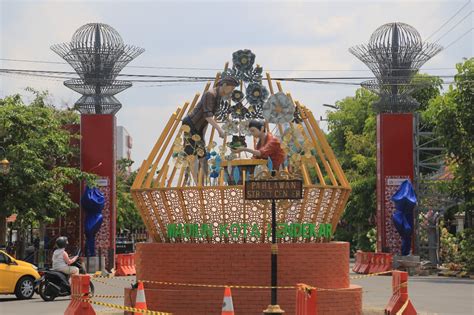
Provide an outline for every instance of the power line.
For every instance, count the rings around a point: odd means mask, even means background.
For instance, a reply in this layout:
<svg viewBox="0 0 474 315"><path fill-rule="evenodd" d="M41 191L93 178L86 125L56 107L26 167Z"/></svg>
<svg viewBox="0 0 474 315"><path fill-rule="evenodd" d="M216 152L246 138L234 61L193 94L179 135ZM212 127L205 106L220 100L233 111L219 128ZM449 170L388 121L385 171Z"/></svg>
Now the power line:
<svg viewBox="0 0 474 315"><path fill-rule="evenodd" d="M449 33L455 28L469 16L474 12L472 11L470 11L467 15L462 18L462 19L446 32L435 41L435 43L437 43L445 36Z"/></svg>
<svg viewBox="0 0 474 315"><path fill-rule="evenodd" d="M205 81L214 80L216 77L206 76L187 76L165 75L155 75L133 74L119 74L118 77L155 78L165 79L163 80L128 80L134 82L174 82L183 81L181 82L190 81ZM274 80L286 81L297 80L365 80L376 79L372 76L353 76L343 77L340 76L336 77L275 77ZM50 74L57 75L57 77L62 78L60 75L76 75L76 72L44 70L22 69L16 69L0 68L0 72L13 73L27 73ZM450 78L455 77L452 75L433 75L442 78ZM75 79L78 77L63 77L66 79Z"/></svg>
<svg viewBox="0 0 474 315"><path fill-rule="evenodd" d="M366 69L269 69L266 71L281 72L369 72L372 70ZM175 67L153 66L126 66L125 68L159 69L170 70L192 70L215 71L222 71L222 68L210 68L188 67ZM20 62L42 64L52 64L69 65L68 63L64 62L46 61L38 60L18 59L4 58L0 58L1 61L16 62ZM426 68L422 70L433 70L437 71L442 70L451 70L454 68ZM395 70L404 70L402 69L392 69Z"/></svg>
<svg viewBox="0 0 474 315"><path fill-rule="evenodd" d="M427 41L435 34L451 21L454 18L472 1L468 0L459 10L444 23L436 30L430 35L426 38L426 42Z"/></svg>
<svg viewBox="0 0 474 315"><path fill-rule="evenodd" d="M473 30L474 28L472 28L468 30L460 36L445 47L444 50L448 50L447 49L458 41Z"/></svg>
<svg viewBox="0 0 474 315"><path fill-rule="evenodd" d="M169 86L190 85L193 83L199 83L208 81L210 80L196 80L192 81L180 80L128 80L135 83L178 83L176 84L160 84L145 86L138 86L141 87L164 87ZM362 82L340 82L323 80L307 79L286 78L282 78L281 81L285 81L299 83L310 83L314 84L335 85L341 85L360 86ZM38 73L16 72L4 72L0 71L0 75L7 75L25 76L28 78L47 78L52 79L56 81L61 81L68 77L63 77L45 74ZM379 84L382 86L405 86L410 85L405 83L397 84ZM443 85L451 84L454 82L443 82ZM185 84L178 84L183 83Z"/></svg>

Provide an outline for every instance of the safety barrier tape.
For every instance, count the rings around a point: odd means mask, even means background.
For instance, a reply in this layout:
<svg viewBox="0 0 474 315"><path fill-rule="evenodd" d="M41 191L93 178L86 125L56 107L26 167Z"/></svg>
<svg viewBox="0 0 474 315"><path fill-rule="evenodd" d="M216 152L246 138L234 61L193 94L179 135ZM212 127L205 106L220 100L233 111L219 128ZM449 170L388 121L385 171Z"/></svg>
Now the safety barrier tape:
<svg viewBox="0 0 474 315"><path fill-rule="evenodd" d="M100 279L94 278L94 281L99 282L106 285L117 288L123 289L125 287L121 286L107 282Z"/></svg>
<svg viewBox="0 0 474 315"><path fill-rule="evenodd" d="M397 271L395 270L388 270L390 271L386 271L368 274L356 276L351 276L350 279L358 279L375 276L392 273L393 271ZM137 282L135 281L137 280L133 279L126 278L111 276L94 275L91 277L96 278L116 279L118 280L132 282ZM140 281L147 282L152 282L152 280L142 280ZM171 284L168 282L166 283L160 283L163 284ZM177 284L175 285L179 285L181 284Z"/></svg>
<svg viewBox="0 0 474 315"><path fill-rule="evenodd" d="M124 281L131 282L135 282L135 279L126 278L121 276L114 276L108 275L110 276L96 275L95 274L90 276L95 279L100 278L111 279Z"/></svg>
<svg viewBox="0 0 474 315"><path fill-rule="evenodd" d="M297 286L262 286L240 285L223 285L201 284L183 283L173 282L169 282L149 280L137 280L146 283L166 285L183 286L200 287L223 288L227 287L232 288L238 288L243 289L241 288L252 289L269 289L273 288L282 289L295 289ZM98 278L108 278L102 276L93 276L96 280L100 282L106 284L110 283L103 281L96 279ZM125 281L136 282L136 279L123 279L117 278ZM115 285L110 284L112 286Z"/></svg>
<svg viewBox="0 0 474 315"><path fill-rule="evenodd" d="M358 279L370 277L385 274L391 273L396 270L391 270L389 271L380 272L368 274L357 276L353 276L349 278L352 279Z"/></svg>
<svg viewBox="0 0 474 315"><path fill-rule="evenodd" d="M124 298L124 295L99 295L93 294L95 295L89 295L90 298L102 298L109 299L120 298Z"/></svg>
<svg viewBox="0 0 474 315"><path fill-rule="evenodd" d="M296 289L298 286L265 286L243 285L223 285L203 284L181 283L175 282L171 282L148 280L138 280L144 283L157 284L163 285L178 286L198 287L219 288L224 288L226 287L238 289L270 289L274 288L281 289ZM98 278L117 279L132 282L136 282L136 279L131 279L111 277L96 275L92 276L98 281L105 284L112 286L119 287L119 286L111 284L107 282L96 279ZM389 271L379 272L375 273L357 276L350 277L350 279L358 279L376 276L391 273L395 270L391 270ZM342 291L346 289L329 289L307 286L319 290Z"/></svg>
<svg viewBox="0 0 474 315"><path fill-rule="evenodd" d="M157 281L149 280L138 280L144 283L158 284L167 285L183 286L198 287L220 288L227 288L225 287L240 289L270 289L274 288L281 289L294 289L297 287L295 286L263 286L241 285L223 285L201 284L182 283L170 282Z"/></svg>
<svg viewBox="0 0 474 315"><path fill-rule="evenodd" d="M78 294L72 295L72 298L80 298L86 296L89 298L105 298L109 299L116 298L124 298L124 295L109 295L91 294L89 293L88 295L84 294L85 295Z"/></svg>
<svg viewBox="0 0 474 315"><path fill-rule="evenodd" d="M247 286L227 285L229 286L223 285L211 285L197 284L193 284L173 283L159 282L159 283L176 285L195 286L204 287L223 288L227 287L241 289L269 289L274 288L271 286ZM345 288L337 288L333 289L325 288L315 287L308 285L306 285L305 289L315 289L319 291L338 291L342 293L352 293L354 292ZM300 288L297 286L278 286L275 288L294 289ZM408 284L402 283L397 290L402 287L406 286ZM120 288L124 288L119 286L108 284ZM105 285L109 283L103 282ZM158 281L152 281L156 283ZM150 282L148 281L142 281L145 282ZM367 292L369 291L364 291Z"/></svg>
<svg viewBox="0 0 474 315"><path fill-rule="evenodd" d="M172 315L172 313L161 312L157 311L139 309L131 307L120 305L109 303L97 301L91 299L87 299L75 297L77 299L88 303L117 309L125 311L139 313L143 314L162 315Z"/></svg>

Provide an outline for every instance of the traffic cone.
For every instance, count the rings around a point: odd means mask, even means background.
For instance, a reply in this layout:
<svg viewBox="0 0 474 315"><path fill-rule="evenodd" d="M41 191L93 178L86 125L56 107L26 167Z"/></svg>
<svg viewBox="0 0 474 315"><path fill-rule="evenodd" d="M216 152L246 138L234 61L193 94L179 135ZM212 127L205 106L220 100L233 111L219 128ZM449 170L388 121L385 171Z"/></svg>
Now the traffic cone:
<svg viewBox="0 0 474 315"><path fill-rule="evenodd" d="M223 300L222 311L221 315L234 315L233 301L232 300L231 290L229 287L225 287L224 298Z"/></svg>
<svg viewBox="0 0 474 315"><path fill-rule="evenodd" d="M138 281L138 285L136 297L135 308L144 310L148 310L147 309L145 294L143 283L140 281ZM142 313L135 312L135 315L141 315Z"/></svg>

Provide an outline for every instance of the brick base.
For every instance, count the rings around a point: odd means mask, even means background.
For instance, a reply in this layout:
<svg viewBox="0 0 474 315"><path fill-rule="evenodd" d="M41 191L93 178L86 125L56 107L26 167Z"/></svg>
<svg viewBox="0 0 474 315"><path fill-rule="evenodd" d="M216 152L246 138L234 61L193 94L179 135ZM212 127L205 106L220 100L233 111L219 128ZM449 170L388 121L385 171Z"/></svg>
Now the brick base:
<svg viewBox="0 0 474 315"><path fill-rule="evenodd" d="M229 285L270 285L270 244L197 244L143 243L137 245L136 258L137 279L185 283ZM318 314L362 314L362 292L360 287L349 285L349 244L341 242L326 243L279 244L278 285L294 285L298 283L304 283L325 289L338 289L326 291L318 291ZM176 315L197 315L218 314L221 310L224 288L210 288L175 286L167 286L145 283L147 305L149 309L167 312L171 312ZM261 314L270 302L270 290L262 289L242 289L234 288L232 292L235 314ZM296 294L294 289L279 289L278 294L278 303L287 314L293 314L295 310L295 298ZM130 305L133 295L128 288L125 293L126 305Z"/></svg>

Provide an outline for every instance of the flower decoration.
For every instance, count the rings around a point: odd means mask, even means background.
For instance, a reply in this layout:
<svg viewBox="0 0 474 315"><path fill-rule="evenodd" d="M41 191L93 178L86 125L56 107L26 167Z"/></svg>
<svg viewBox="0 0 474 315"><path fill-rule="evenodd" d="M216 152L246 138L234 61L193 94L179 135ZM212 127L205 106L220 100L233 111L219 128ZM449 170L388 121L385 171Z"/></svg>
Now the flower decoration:
<svg viewBox="0 0 474 315"><path fill-rule="evenodd" d="M293 121L292 122L296 124L301 124L303 122L300 111L298 107L296 107L294 113Z"/></svg>
<svg viewBox="0 0 474 315"><path fill-rule="evenodd" d="M254 83L261 82L262 78L263 68L257 64L254 68L253 66L255 59L255 54L251 50L245 49L237 51L232 54L233 66L224 70L222 74L223 77L228 76L232 76L247 83Z"/></svg>
<svg viewBox="0 0 474 315"><path fill-rule="evenodd" d="M244 98L244 93L242 91L238 90L234 90L232 93L232 101L237 102L235 103L240 103Z"/></svg>
<svg viewBox="0 0 474 315"><path fill-rule="evenodd" d="M243 50L239 50L233 53L232 55L232 59L234 67L238 70L244 72L246 72L252 69L255 59L255 54L252 53L251 50L245 49Z"/></svg>
<svg viewBox="0 0 474 315"><path fill-rule="evenodd" d="M224 131L228 133L229 134L233 134L238 133L238 123L237 121L229 120L225 122L222 127Z"/></svg>
<svg viewBox="0 0 474 315"><path fill-rule="evenodd" d="M249 122L248 120L244 120L239 122L239 134L246 136L251 136L250 130L249 127Z"/></svg>
<svg viewBox="0 0 474 315"><path fill-rule="evenodd" d="M248 112L248 109L240 102L235 105L231 107L231 111L230 111L232 118L241 120L245 118Z"/></svg>
<svg viewBox="0 0 474 315"><path fill-rule="evenodd" d="M269 93L267 89L262 85L259 83L251 83L247 86L246 93L246 98L247 100L250 104L255 106L265 102L265 101L268 97Z"/></svg>
<svg viewBox="0 0 474 315"><path fill-rule="evenodd" d="M189 133L190 131L190 127L188 125L184 124L181 126L181 130L186 133Z"/></svg>
<svg viewBox="0 0 474 315"><path fill-rule="evenodd" d="M263 117L271 123L286 123L292 121L294 118L294 113L295 109L288 96L281 92L279 92L269 97L267 101L263 106Z"/></svg>
<svg viewBox="0 0 474 315"><path fill-rule="evenodd" d="M311 158L313 154L311 142L305 139L304 135L304 128L298 125L295 127L291 127L286 129L282 137L282 141L280 145L282 149L288 157L289 161L289 165L295 170L299 169L302 159L306 160Z"/></svg>
<svg viewBox="0 0 474 315"><path fill-rule="evenodd" d="M224 156L227 150L227 147L223 145L222 145L218 147L219 153L220 156Z"/></svg>
<svg viewBox="0 0 474 315"><path fill-rule="evenodd" d="M264 119L263 115L262 114L262 105L264 104L260 104L255 106L254 105L250 105L248 108L248 112L246 118L247 119Z"/></svg>

